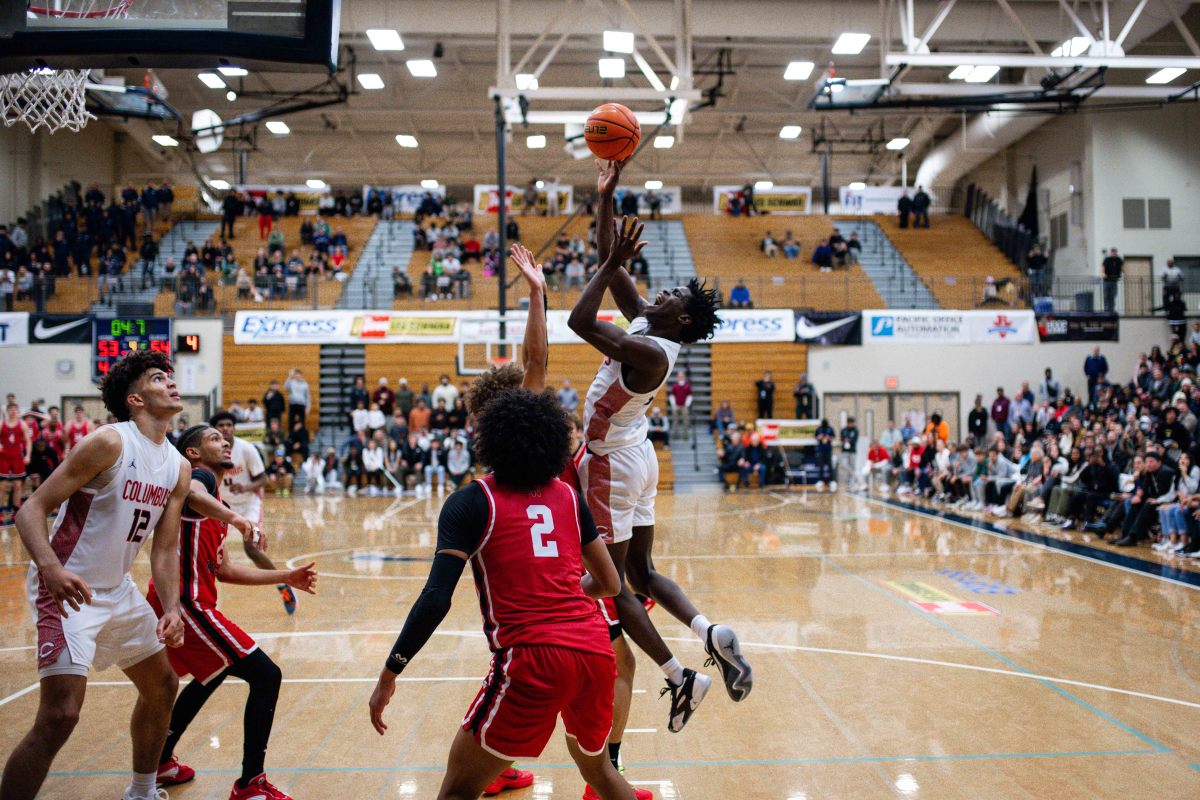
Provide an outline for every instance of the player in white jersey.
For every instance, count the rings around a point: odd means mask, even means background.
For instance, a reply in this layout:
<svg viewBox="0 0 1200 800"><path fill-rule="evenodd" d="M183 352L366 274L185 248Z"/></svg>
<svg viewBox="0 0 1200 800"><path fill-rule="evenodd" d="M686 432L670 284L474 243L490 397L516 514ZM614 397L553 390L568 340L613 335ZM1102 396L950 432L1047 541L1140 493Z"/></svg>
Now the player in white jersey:
<svg viewBox="0 0 1200 800"><path fill-rule="evenodd" d="M222 488L223 498L230 508L256 525L261 525L263 520L263 488L267 479L263 462L257 448L247 441L234 435L236 420L230 411L221 411L210 417L209 424L217 429L231 446L234 467L226 473ZM265 553L265 547L258 546L253 539L243 539L244 552L260 570L276 570L274 563ZM291 587L285 584L281 584L276 587L280 594L286 612L290 615L295 612L297 605L297 595Z"/></svg>
<svg viewBox="0 0 1200 800"><path fill-rule="evenodd" d="M171 363L164 355L147 350L134 352L113 366L100 387L106 408L120 421L89 434L24 504L16 519L17 531L32 557L28 588L38 635L37 652L41 690L35 724L9 757L0 784L0 800L29 800L37 794L55 756L73 732L83 702L89 671L115 665L132 681L139 693L132 719L133 778L124 795L125 800L156 799L157 766L178 684L162 647L182 645L184 629L179 612L179 561L177 549L181 510L190 485L190 467L166 438L172 418L183 406L171 375ZM162 599L164 613L159 620L134 583L128 571L146 537L152 532L151 571L155 583L167 589ZM45 520L56 507L59 511L51 532Z"/></svg>
<svg viewBox="0 0 1200 800"><path fill-rule="evenodd" d="M735 702L746 698L752 687L752 673L731 627L713 624L699 612L676 583L655 570L651 554L654 536L654 504L658 474L657 459L647 435L646 411L673 369L681 345L709 338L718 325L719 295L694 278L685 286L661 291L652 305L639 296L636 284L623 265L645 247L637 219L613 225L613 198L624 162L598 163L597 246L602 265L585 288L569 319L569 327L606 357L587 395L584 423L587 450L578 468L588 505L618 567L636 591L651 597L691 629L701 639L711 660L721 671L728 694ZM680 731L706 693L712 679L681 666L653 626L640 603L627 585L615 600L623 628L666 674L671 701L668 729ZM627 331L596 318L606 291L610 290L619 310L631 323Z"/></svg>

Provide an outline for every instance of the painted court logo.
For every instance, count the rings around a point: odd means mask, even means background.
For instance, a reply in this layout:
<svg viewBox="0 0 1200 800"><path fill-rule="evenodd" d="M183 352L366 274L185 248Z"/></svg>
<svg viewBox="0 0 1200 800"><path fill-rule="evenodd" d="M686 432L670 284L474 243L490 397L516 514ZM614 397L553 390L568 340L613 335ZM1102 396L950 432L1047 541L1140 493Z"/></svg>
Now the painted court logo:
<svg viewBox="0 0 1200 800"><path fill-rule="evenodd" d="M1004 314L998 314L996 318L988 328L988 335L996 335L1003 340L1010 334L1014 335L1018 333L1018 329L1013 325L1009 317Z"/></svg>

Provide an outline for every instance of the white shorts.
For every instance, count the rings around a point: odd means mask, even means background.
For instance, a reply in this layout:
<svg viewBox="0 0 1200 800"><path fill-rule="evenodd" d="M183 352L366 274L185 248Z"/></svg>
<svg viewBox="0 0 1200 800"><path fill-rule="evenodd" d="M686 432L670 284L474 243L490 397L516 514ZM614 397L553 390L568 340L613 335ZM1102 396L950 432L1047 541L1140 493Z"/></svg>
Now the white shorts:
<svg viewBox="0 0 1200 800"><path fill-rule="evenodd" d="M261 525L263 521L263 503L262 498L257 491L252 493L233 493L223 494L222 498L233 511L255 524Z"/></svg>
<svg viewBox="0 0 1200 800"><path fill-rule="evenodd" d="M653 526L655 521L654 508L659 472L657 457L651 442L645 441L640 444L620 449L604 456L586 452L578 468L582 490L600 535L607 545L631 540L633 527Z"/></svg>
<svg viewBox="0 0 1200 800"><path fill-rule="evenodd" d="M164 648L157 635L157 616L130 576L117 588L92 590L92 602L75 611L67 605L67 618L62 617L53 599L41 586L36 571L32 571L26 588L38 634L37 647L39 678L55 675L75 675L87 677L90 669L103 670L110 666L126 669L146 659Z"/></svg>

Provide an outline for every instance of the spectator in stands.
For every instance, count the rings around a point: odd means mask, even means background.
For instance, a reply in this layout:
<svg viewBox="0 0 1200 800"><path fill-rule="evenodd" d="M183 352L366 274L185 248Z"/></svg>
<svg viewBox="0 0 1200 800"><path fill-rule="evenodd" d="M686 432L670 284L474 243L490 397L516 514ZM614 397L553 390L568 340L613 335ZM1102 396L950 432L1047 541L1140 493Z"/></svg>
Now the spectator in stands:
<svg viewBox="0 0 1200 800"><path fill-rule="evenodd" d="M385 465L385 452L374 439L370 439L365 450L361 454L364 478L369 496L377 496L383 489L383 476Z"/></svg>
<svg viewBox="0 0 1200 800"><path fill-rule="evenodd" d="M452 407L454 401L460 394L458 388L451 383L448 375L442 374L439 379L439 384L433 391L430 398L435 406L441 401L445 409Z"/></svg>
<svg viewBox="0 0 1200 800"><path fill-rule="evenodd" d="M268 423L272 420L277 421L281 419L286 410L287 402L284 396L279 390L279 385L277 380L270 380L268 390L263 394L262 403L266 419Z"/></svg>
<svg viewBox="0 0 1200 800"><path fill-rule="evenodd" d="M907 229L909 225L909 220L914 208L913 199L909 197L907 190L904 190L897 203L897 207L899 218L899 227L902 229Z"/></svg>
<svg viewBox="0 0 1200 800"><path fill-rule="evenodd" d="M1147 538L1152 526L1158 520L1158 506L1170 503L1175 487L1175 471L1163 464L1163 455L1159 450L1147 448L1143 458L1144 465L1142 475L1129 500L1129 506L1122 529L1122 536L1114 541L1114 545L1123 547L1135 545Z"/></svg>
<svg viewBox="0 0 1200 800"><path fill-rule="evenodd" d="M896 445L903 444L903 438L899 430L896 428L894 420L888 419L885 426L885 430L881 434L879 438L879 442L882 447L890 453Z"/></svg>
<svg viewBox="0 0 1200 800"><path fill-rule="evenodd" d="M719 404L717 409L709 425L709 435L719 432L724 431L731 425L735 423L734 413L729 400L722 400Z"/></svg>
<svg viewBox="0 0 1200 800"><path fill-rule="evenodd" d="M792 230L787 230L783 242L783 248L786 259L795 259L799 257L800 253L800 243L794 236Z"/></svg>
<svg viewBox="0 0 1200 800"><path fill-rule="evenodd" d="M860 263L861 257L862 244L858 239L856 231L852 231L849 238L846 242L846 263L849 265L856 265Z"/></svg>
<svg viewBox="0 0 1200 800"><path fill-rule="evenodd" d="M973 444L978 447L986 441L989 415L988 410L984 408L982 395L977 394L975 399L974 406L969 413L967 429Z"/></svg>
<svg viewBox="0 0 1200 800"><path fill-rule="evenodd" d="M763 378L755 383L757 400L757 412L759 418L773 418L775 387L771 372L765 372Z"/></svg>
<svg viewBox="0 0 1200 800"><path fill-rule="evenodd" d="M390 416L394 412L396 395L388 384L388 380L386 376L381 376L378 380L378 384L376 389L371 396L371 401L379 406L385 416Z"/></svg>
<svg viewBox="0 0 1200 800"><path fill-rule="evenodd" d="M401 465L404 475L402 483L405 487L413 486L417 496L421 496L421 491L424 485L424 473L426 452L416 431L410 431L406 442L401 449Z"/></svg>
<svg viewBox="0 0 1200 800"><path fill-rule="evenodd" d="M363 453L367 445L354 440L348 447L342 459L342 465L343 483L346 488L346 494L351 497L356 496L358 491L364 487L365 481L365 474L363 460Z"/></svg>
<svg viewBox="0 0 1200 800"><path fill-rule="evenodd" d="M930 228L929 209L931 205L931 198L929 194L925 192L924 187L918 186L917 191L912 200L913 222L914 228Z"/></svg>
<svg viewBox="0 0 1200 800"><path fill-rule="evenodd" d="M795 400L795 419L816 419L818 412L818 401L814 387L810 384L806 373L801 373L793 390L793 396Z"/></svg>
<svg viewBox="0 0 1200 800"><path fill-rule="evenodd" d="M1109 371L1109 366L1106 358L1101 354L1100 347L1096 346L1093 350L1092 354L1085 359L1083 370L1087 379L1088 393L1087 400L1091 403L1096 397L1096 387L1105 380Z"/></svg>
<svg viewBox="0 0 1200 800"><path fill-rule="evenodd" d="M1011 400L1005 395L1003 387L997 387L997 395L992 404L990 415L995 428L1005 439L1009 438L1011 430L1010 425Z"/></svg>
<svg viewBox="0 0 1200 800"><path fill-rule="evenodd" d="M748 287L745 284L745 278L739 278L737 282L730 292L730 306L733 308L753 308L753 304Z"/></svg>
<svg viewBox="0 0 1200 800"><path fill-rule="evenodd" d="M1045 294L1044 279L1044 271L1048 263L1048 259L1039 244L1034 244L1026 258L1026 270L1030 283L1030 294L1032 298L1039 298Z"/></svg>
<svg viewBox="0 0 1200 800"><path fill-rule="evenodd" d="M1044 372L1044 380L1039 384L1038 397L1040 401L1053 403L1057 401L1062 393L1062 387L1060 382L1053 378L1052 369L1047 367Z"/></svg>
<svg viewBox="0 0 1200 800"><path fill-rule="evenodd" d="M308 458L310 451L310 434L301 422L297 422L293 427L286 442L286 448L294 464L301 464Z"/></svg>
<svg viewBox="0 0 1200 800"><path fill-rule="evenodd" d="M1168 259L1164 267L1161 279L1162 283L1163 301L1164 306L1168 305L1173 299L1182 300L1183 272L1175 264L1174 259Z"/></svg>
<svg viewBox="0 0 1200 800"><path fill-rule="evenodd" d="M438 400L435 407L432 412L429 425L431 433L440 438L447 435L449 426L449 409L447 409L443 400Z"/></svg>
<svg viewBox="0 0 1200 800"><path fill-rule="evenodd" d="M1112 248L1102 264L1104 311L1111 313L1115 311L1115 301L1123 271L1124 260L1118 254L1117 248Z"/></svg>
<svg viewBox="0 0 1200 800"><path fill-rule="evenodd" d="M836 490L839 479L845 474L847 483L851 490L857 489L858 477L856 466L859 431L856 425L856 418L850 415L839 434L840 452L833 483L831 489Z"/></svg>
<svg viewBox="0 0 1200 800"><path fill-rule="evenodd" d="M395 403L394 406L397 411L404 415L406 420L414 405L414 394L409 388L407 378L400 377L394 399Z"/></svg>
<svg viewBox="0 0 1200 800"><path fill-rule="evenodd" d="M828 272L832 270L833 258L833 252L826 239L822 239L818 243L813 252L811 258L811 262L822 272Z"/></svg>
<svg viewBox="0 0 1200 800"><path fill-rule="evenodd" d="M767 450L758 433L753 433L750 437L749 444L742 448L737 464L739 475L739 484L748 488L751 486L750 479L751 472L757 474L759 479L759 486L764 488L767 484Z"/></svg>
<svg viewBox="0 0 1200 800"><path fill-rule="evenodd" d="M815 448L818 479L816 486L817 490L825 490L827 480L832 482L831 489L836 491L836 476L833 471L833 443L836 435L834 430L824 418L815 431L816 444Z"/></svg>
<svg viewBox="0 0 1200 800"><path fill-rule="evenodd" d="M372 403L368 410L367 427L368 435L373 436L382 431L386 432L387 418L381 409L379 403Z"/></svg>
<svg viewBox="0 0 1200 800"><path fill-rule="evenodd" d="M408 424L410 432L424 432L429 430L432 412L427 406L424 399L418 399L415 404L409 415Z"/></svg>
<svg viewBox="0 0 1200 800"><path fill-rule="evenodd" d="M693 389L683 370L677 370L675 380L670 387L667 395L671 424L677 430L685 433L690 430L690 415L693 402Z"/></svg>
<svg viewBox="0 0 1200 800"><path fill-rule="evenodd" d="M273 227L274 215L273 208L270 199L264 195L263 197L259 198L255 206L257 214L258 230L260 240L266 240L271 232Z"/></svg>
<svg viewBox="0 0 1200 800"><path fill-rule="evenodd" d="M567 412L573 416L577 415L578 408L580 399L577 390L573 387L568 379L564 378L561 387L557 393L557 397L560 403Z"/></svg>
<svg viewBox="0 0 1200 800"><path fill-rule="evenodd" d="M760 242L760 251L769 258L773 258L777 256L779 249L778 245L768 229Z"/></svg>
<svg viewBox="0 0 1200 800"><path fill-rule="evenodd" d="M535 214L539 213L538 205L539 193L536 180L531 179L522 193L522 213L526 215Z"/></svg>
<svg viewBox="0 0 1200 800"><path fill-rule="evenodd" d="M435 436L430 440L429 447L425 454L424 468L425 496L431 496L433 481L436 475L438 485L438 496L443 495L445 490L446 468L446 454L442 446L442 440Z"/></svg>
<svg viewBox="0 0 1200 800"><path fill-rule="evenodd" d="M470 478L471 465L471 455L462 439L456 439L447 455L447 473L455 490L459 488Z"/></svg>
<svg viewBox="0 0 1200 800"><path fill-rule="evenodd" d="M670 447L670 423L667 417L663 416L661 407L654 406L648 419L649 430L647 437L653 444L660 444L668 450Z"/></svg>
<svg viewBox="0 0 1200 800"><path fill-rule="evenodd" d="M932 434L937 441L949 443L950 434L949 425L944 419L939 408L932 414L929 421L925 427L924 434Z"/></svg>
<svg viewBox="0 0 1200 800"><path fill-rule="evenodd" d="M273 458L267 463L265 471L267 476L266 488L270 489L277 495L286 497L290 495L294 480L295 471L291 461L285 457L285 452L282 448L274 451Z"/></svg>
<svg viewBox="0 0 1200 800"><path fill-rule="evenodd" d="M305 422L306 416L311 406L311 397L308 383L306 382L300 369L295 367L290 373L284 387L287 393L288 411L288 428L293 427L296 421Z"/></svg>
<svg viewBox="0 0 1200 800"><path fill-rule="evenodd" d="M891 470L890 450L878 440L873 439L870 444L867 455L867 459L862 471L862 475L866 482L868 489L875 484L877 476L884 496L890 492L889 477Z"/></svg>

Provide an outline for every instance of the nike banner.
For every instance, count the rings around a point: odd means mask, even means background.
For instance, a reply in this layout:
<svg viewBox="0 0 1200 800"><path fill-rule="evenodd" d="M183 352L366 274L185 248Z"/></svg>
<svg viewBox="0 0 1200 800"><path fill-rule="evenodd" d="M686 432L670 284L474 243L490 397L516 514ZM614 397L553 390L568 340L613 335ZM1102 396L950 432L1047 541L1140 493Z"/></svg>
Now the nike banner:
<svg viewBox="0 0 1200 800"><path fill-rule="evenodd" d="M862 345L862 315L858 313L807 311L795 311L795 342L822 345Z"/></svg>
<svg viewBox="0 0 1200 800"><path fill-rule="evenodd" d="M28 344L92 344L92 327L90 323L91 318L86 315L61 315L31 314L28 321Z"/></svg>

